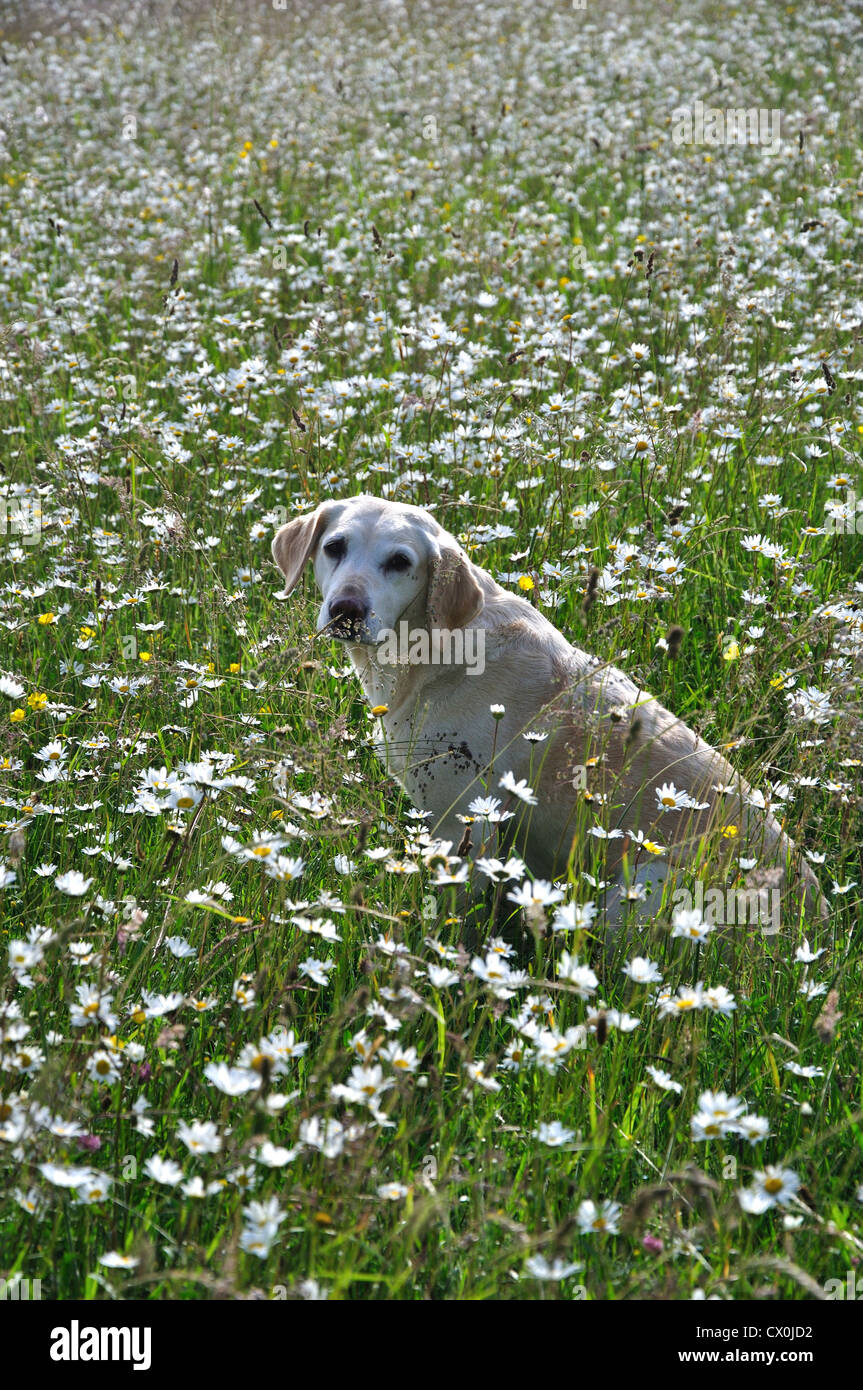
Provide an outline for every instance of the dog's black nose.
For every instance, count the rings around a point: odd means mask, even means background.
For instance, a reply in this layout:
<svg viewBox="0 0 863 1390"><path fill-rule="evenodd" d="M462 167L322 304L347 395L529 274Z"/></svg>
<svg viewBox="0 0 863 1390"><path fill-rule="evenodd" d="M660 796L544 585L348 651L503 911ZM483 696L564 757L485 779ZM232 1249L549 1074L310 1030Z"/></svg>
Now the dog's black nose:
<svg viewBox="0 0 863 1390"><path fill-rule="evenodd" d="M329 602L330 630L337 637L354 637L364 625L368 615L368 605L356 597L351 595L343 595Z"/></svg>

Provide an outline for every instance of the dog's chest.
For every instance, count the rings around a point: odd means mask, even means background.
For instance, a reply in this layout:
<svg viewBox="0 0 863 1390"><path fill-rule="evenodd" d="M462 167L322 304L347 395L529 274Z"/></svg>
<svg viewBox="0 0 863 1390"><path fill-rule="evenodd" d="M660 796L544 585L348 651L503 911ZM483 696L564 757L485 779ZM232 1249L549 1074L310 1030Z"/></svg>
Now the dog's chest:
<svg viewBox="0 0 863 1390"><path fill-rule="evenodd" d="M442 720L418 731L406 720L389 719L385 728L380 726L380 735L375 745L377 753L389 772L402 783L415 805L439 814L446 812L457 802L484 795L487 789L482 775L488 768L491 751L491 740L473 736Z"/></svg>

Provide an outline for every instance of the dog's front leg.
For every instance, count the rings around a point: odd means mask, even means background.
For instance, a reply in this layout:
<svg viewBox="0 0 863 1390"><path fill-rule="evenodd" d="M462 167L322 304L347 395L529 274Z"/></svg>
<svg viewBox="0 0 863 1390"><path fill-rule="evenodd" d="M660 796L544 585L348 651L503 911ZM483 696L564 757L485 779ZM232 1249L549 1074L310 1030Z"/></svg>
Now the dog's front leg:
<svg viewBox="0 0 863 1390"><path fill-rule="evenodd" d="M511 881L498 878L478 867L476 861L482 858L506 860L511 852L510 838L501 827L490 827L487 822L454 814L443 819L429 832L442 847L438 856L432 851L427 857L428 866L436 873L432 883L440 906L438 920L444 925L457 925L459 941L470 954L482 952L491 937L502 936L521 948L524 931L521 911L508 900Z"/></svg>

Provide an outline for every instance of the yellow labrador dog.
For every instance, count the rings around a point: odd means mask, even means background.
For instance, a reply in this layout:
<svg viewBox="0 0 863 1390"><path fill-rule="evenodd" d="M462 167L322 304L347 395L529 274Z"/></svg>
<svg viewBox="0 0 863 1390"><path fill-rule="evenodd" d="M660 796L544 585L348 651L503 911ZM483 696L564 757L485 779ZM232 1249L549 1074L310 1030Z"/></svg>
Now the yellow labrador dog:
<svg viewBox="0 0 863 1390"><path fill-rule="evenodd" d="M505 827L504 845L517 849L536 878L597 867L612 884L605 905L612 925L634 904L641 919L658 909L665 879L685 868L721 883L728 863L745 855L763 897L766 882L781 899L783 925L800 921L801 907L816 918L824 914L817 881L773 816L753 805L751 790L724 758L622 672L573 647L530 603L502 589L425 509L364 495L326 503L281 527L272 549L290 594L311 559L322 600L317 629L344 642L367 699L380 714L378 753L418 807L432 813L433 834L473 855L495 853L494 829Z"/></svg>

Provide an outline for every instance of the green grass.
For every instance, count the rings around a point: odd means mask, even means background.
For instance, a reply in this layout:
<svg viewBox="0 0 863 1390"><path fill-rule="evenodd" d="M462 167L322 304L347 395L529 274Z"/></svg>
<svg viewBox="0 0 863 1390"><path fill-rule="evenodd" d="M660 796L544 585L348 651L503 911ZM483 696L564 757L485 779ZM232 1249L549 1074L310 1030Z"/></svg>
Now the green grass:
<svg viewBox="0 0 863 1390"><path fill-rule="evenodd" d="M827 533L824 505L862 492L860 103L846 55L858 18L840 5L656 7L648 25L623 6L576 12L546 2L494 8L409 4L402 21L322 9L246 13L237 35L223 11L90 21L85 7L68 32L10 27L0 111L4 219L0 234L0 489L41 508L39 543L27 544L7 518L4 559L0 797L7 845L0 972L0 1276L41 1280L45 1298L304 1296L362 1299L813 1297L861 1256L861 613L863 535ZM452 889L438 884L409 804L374 759L371 718L341 649L316 637L312 577L285 603L268 545L281 520L363 490L429 506L486 569L527 594L573 642L618 663L731 758L758 789L788 783L780 813L796 842L817 855L831 920L805 930L824 955L799 963L800 928L699 948L670 937L670 912L612 953L588 932L551 934L540 910L521 958L532 979L501 1000L470 969ZM782 109L783 149L673 147L671 109L693 101ZM668 1017L620 968L636 953L658 962L667 989L725 986L737 1008ZM690 1125L704 1091L727 1092L769 1123L769 1137L695 1139ZM547 1068L511 1054L521 1007L575 1043ZM769 1164L797 1174L797 1194L756 1216L737 1198ZM280 880L226 845L273 832L303 869ZM377 1110L336 1091L362 1061L383 1068ZM563 949L596 972L589 1003L557 976ZM226 1096L205 1074L219 1061L241 1065L257 1089ZM263 1060L259 1040L283 1027L306 1049L283 1065ZM789 692L813 687L830 698L823 725L799 719ZM218 1151L190 1154L177 1125L212 1121ZM80 985L111 997L101 1017L72 1022ZM617 1203L609 1232L585 1231L587 1201ZM144 1166L159 1155L202 1192L159 1181ZM6 966L9 943L29 942L32 963L23 981ZM39 753L59 739L61 778L45 782ZM588 1013L600 1004L640 1020L629 1032ZM335 921L338 941L304 933L295 918ZM560 1278L535 1278L535 1256L577 1267ZM585 605L592 567L620 584ZM440 943L456 979L436 985L433 940ZM686 633L676 661L656 645L677 624ZM168 805L170 781L196 787L190 807ZM142 1005L144 992L181 995L163 1015ZM72 869L92 880L79 897L55 886ZM553 1148L534 1131L557 1120L570 1136ZM302 972L309 956L330 963L325 985ZM145 772L165 768L164 786L142 799ZM779 552L753 554L740 541L756 532ZM576 903L596 896L580 879L561 885ZM57 1184L68 1166L90 1168L76 1188ZM111 1250L137 1261L126 1271L98 1263ZM392 1043L409 1052L406 1068L380 1058ZM668 1071L680 1091L661 1090L646 1068ZM273 1167L267 1142L290 1154Z"/></svg>

